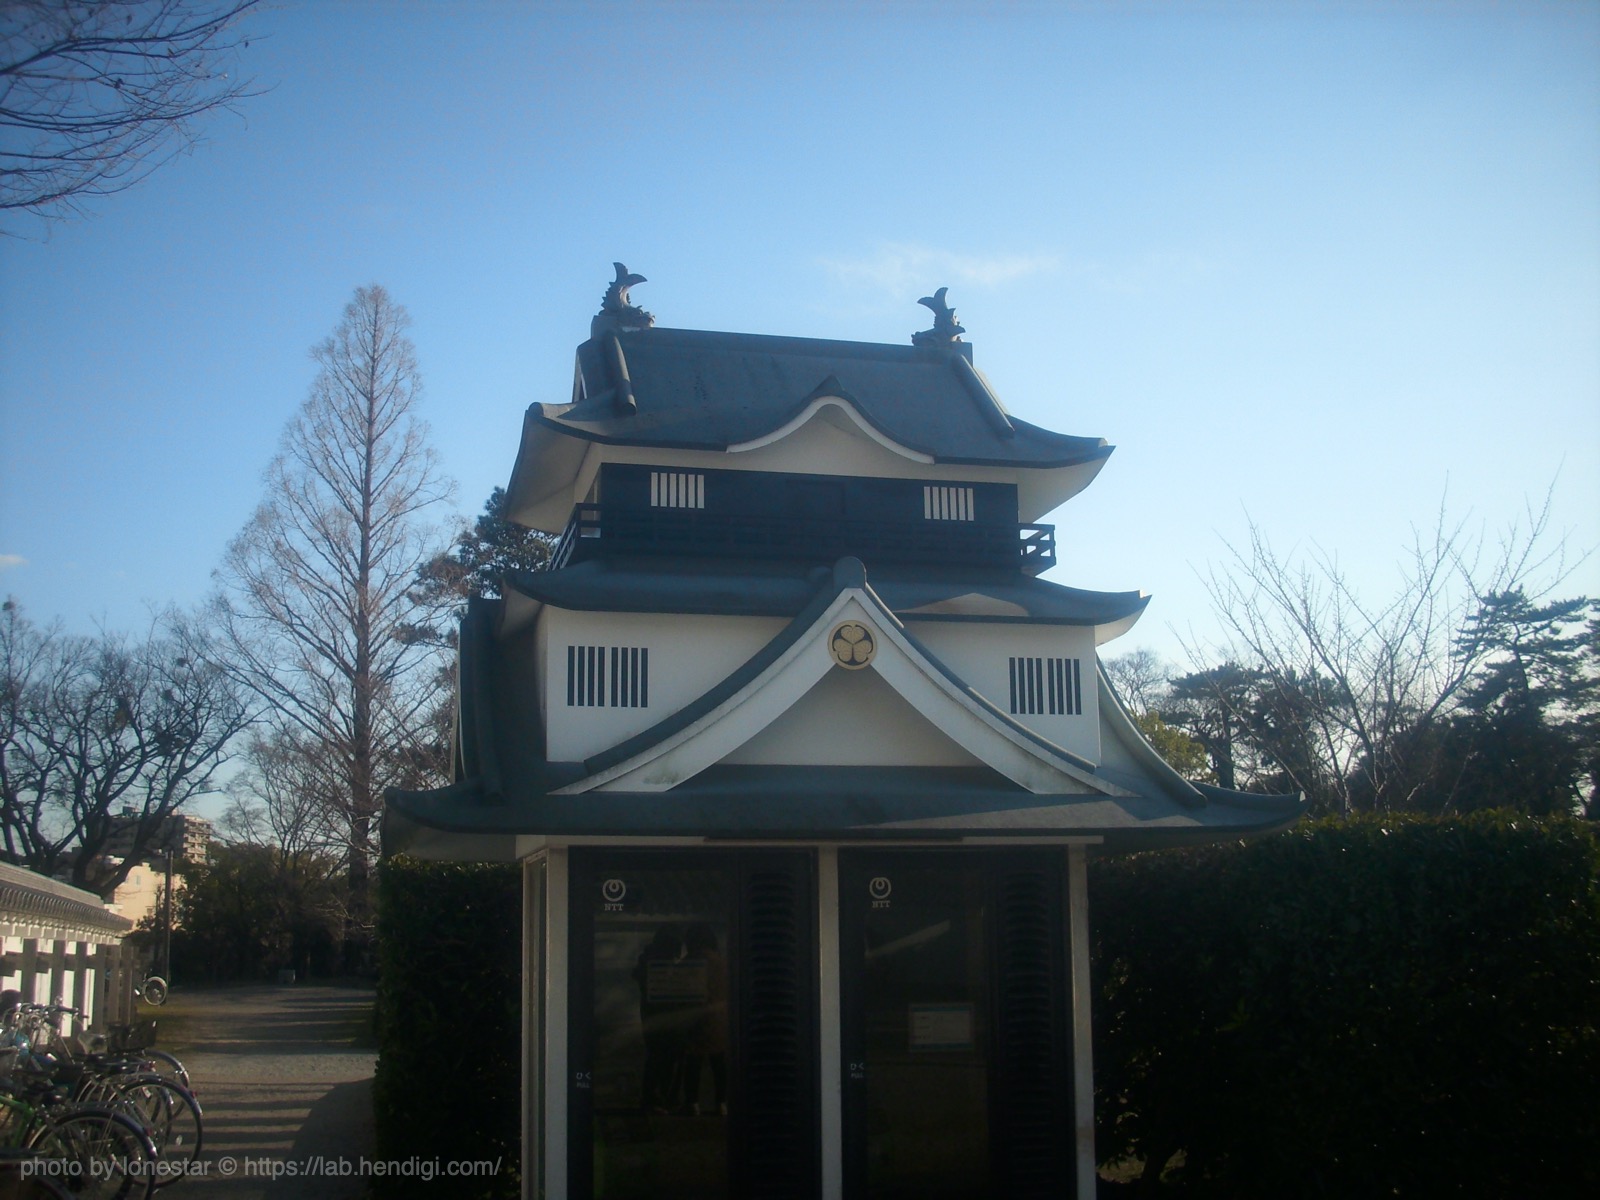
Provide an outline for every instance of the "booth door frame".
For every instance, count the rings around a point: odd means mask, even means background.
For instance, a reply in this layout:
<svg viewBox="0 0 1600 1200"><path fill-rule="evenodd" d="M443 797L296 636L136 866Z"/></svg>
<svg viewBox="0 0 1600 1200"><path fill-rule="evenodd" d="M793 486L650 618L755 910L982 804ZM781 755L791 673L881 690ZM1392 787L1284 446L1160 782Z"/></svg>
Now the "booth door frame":
<svg viewBox="0 0 1600 1200"><path fill-rule="evenodd" d="M884 1086L890 1064L876 1061L868 1034L869 984L866 928L906 902L892 880L945 880L969 893L965 910L950 909L942 884L929 896L939 913L950 918L928 928L959 938L954 965L967 979L925 980L919 986L940 993L954 985L969 1002L927 1006L930 1021L940 1009L966 1013L965 1038L986 1067L980 1074L984 1153L972 1165L987 1181L987 1194L1005 1199L1072 1195L1076 1173L1074 1147L1073 1003L1069 943L1069 861L1062 848L935 848L887 847L842 851L838 868L842 1042L845 1056L842 1107L845 1200L869 1196L868 1120L884 1120L884 1095L868 1106L869 1089ZM916 1041L898 1070L947 1070L947 1053L917 1054ZM922 953L909 944L901 953Z"/></svg>
<svg viewBox="0 0 1600 1200"><path fill-rule="evenodd" d="M816 853L806 848L687 848L587 847L569 849L565 1064L560 1090L547 1093L565 1098L563 1190L574 1200L586 1200L592 1193L593 948L594 910L591 896L612 873L630 870L728 870L733 886L728 954L730 1026L729 1170L732 1196L760 1194L806 1200L819 1195L821 1168L819 1077L817 889Z"/></svg>
<svg viewBox="0 0 1600 1200"><path fill-rule="evenodd" d="M523 1191L528 1200L542 1196L563 1200L567 1197L567 1106L547 1099L565 1096L568 1085L568 1016L569 848L547 843L524 858L524 986ZM839 1008L840 976L838 856L850 844L815 846L817 971L820 1135L821 1165L820 1194L824 1200L840 1200L844 1196L842 1107L843 1059ZM1055 844L1067 857L1074 1095L1073 1112L1076 1196L1093 1196L1096 1187L1087 872L1088 849L1100 839L1069 839Z"/></svg>

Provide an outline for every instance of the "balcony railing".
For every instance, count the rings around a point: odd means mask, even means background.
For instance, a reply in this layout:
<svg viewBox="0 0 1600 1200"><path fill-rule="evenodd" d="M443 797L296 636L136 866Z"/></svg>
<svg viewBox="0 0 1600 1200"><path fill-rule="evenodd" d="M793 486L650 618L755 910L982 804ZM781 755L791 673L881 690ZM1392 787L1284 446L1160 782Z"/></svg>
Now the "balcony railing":
<svg viewBox="0 0 1600 1200"><path fill-rule="evenodd" d="M551 560L552 569L593 558L622 554L830 561L851 554L868 563L1003 567L1037 575L1055 564L1055 526L1038 524L986 525L973 522L865 520L830 517L713 514L700 510L644 510L583 503L576 506Z"/></svg>

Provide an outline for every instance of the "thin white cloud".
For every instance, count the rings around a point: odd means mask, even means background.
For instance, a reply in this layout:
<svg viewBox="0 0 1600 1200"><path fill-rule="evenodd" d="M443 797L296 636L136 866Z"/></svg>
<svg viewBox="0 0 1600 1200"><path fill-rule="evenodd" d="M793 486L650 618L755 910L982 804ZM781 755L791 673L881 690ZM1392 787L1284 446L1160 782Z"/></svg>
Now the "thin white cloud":
<svg viewBox="0 0 1600 1200"><path fill-rule="evenodd" d="M1131 295L1168 292L1229 271L1231 267L1227 259L1196 253L1150 251L1135 259L1118 262L1083 262L1074 273L1085 286L1104 293Z"/></svg>
<svg viewBox="0 0 1600 1200"><path fill-rule="evenodd" d="M23 566L28 562L23 556L12 554L0 554L0 571Z"/></svg>
<svg viewBox="0 0 1600 1200"><path fill-rule="evenodd" d="M898 297L919 289L930 290L937 286L971 285L993 287L1060 268L1058 256L1047 254L963 254L938 248L908 243L883 243L868 255L854 258L827 258L822 263L840 282L851 286L867 286Z"/></svg>

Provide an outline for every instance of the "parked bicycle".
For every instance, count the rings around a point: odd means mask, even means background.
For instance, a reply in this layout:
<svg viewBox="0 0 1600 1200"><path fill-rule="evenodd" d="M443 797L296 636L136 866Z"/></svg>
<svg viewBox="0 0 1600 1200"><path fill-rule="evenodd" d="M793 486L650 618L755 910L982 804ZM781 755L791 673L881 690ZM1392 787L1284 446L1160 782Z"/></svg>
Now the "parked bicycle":
<svg viewBox="0 0 1600 1200"><path fill-rule="evenodd" d="M168 995L169 987L165 979L157 975L151 974L134 984L134 994L148 1004L158 1007L165 1003Z"/></svg>
<svg viewBox="0 0 1600 1200"><path fill-rule="evenodd" d="M136 1070L160 1075L192 1091L190 1076L183 1063L176 1056L155 1047L157 1023L154 1018L123 1024L110 1024L104 1033L86 1031L71 1037L63 1037L59 1028L62 1018L85 1019L82 1012L65 1004L59 998L50 1006L24 1005L18 992L0 993L0 1022L11 1037L21 1034L35 1051L42 1050L73 1060L83 1060L92 1064L106 1063L133 1064Z"/></svg>
<svg viewBox="0 0 1600 1200"><path fill-rule="evenodd" d="M153 1017L136 1022L108 1025L105 1033L91 1033L80 1035L78 1039L85 1053L106 1055L115 1058L139 1058L147 1064L147 1068L172 1080L187 1089L193 1090L189 1074L181 1061L173 1055L156 1047L157 1022Z"/></svg>
<svg viewBox="0 0 1600 1200"><path fill-rule="evenodd" d="M19 1046L11 1045L0 1051L0 1142L10 1159L20 1153L34 1159L30 1173L61 1185L80 1200L135 1200L152 1195L156 1177L157 1147L135 1118L114 1108L70 1103L64 1091L46 1078L16 1071L23 1060Z"/></svg>
<svg viewBox="0 0 1600 1200"><path fill-rule="evenodd" d="M159 1062L187 1082L187 1073L179 1060L163 1053L160 1060L150 1057L149 1048L115 1055L89 1048L81 1038L63 1037L59 1029L63 1018L84 1018L80 1011L58 1002L52 1005L15 1004L6 1017L8 1041L29 1084L45 1084L75 1106L114 1111L132 1120L153 1144L159 1158L149 1179L156 1188L183 1177L198 1158L203 1138L203 1120L199 1103L184 1085L152 1068ZM139 1040L136 1027L122 1026L116 1029L119 1041ZM148 1022L149 1037L154 1037L154 1022Z"/></svg>

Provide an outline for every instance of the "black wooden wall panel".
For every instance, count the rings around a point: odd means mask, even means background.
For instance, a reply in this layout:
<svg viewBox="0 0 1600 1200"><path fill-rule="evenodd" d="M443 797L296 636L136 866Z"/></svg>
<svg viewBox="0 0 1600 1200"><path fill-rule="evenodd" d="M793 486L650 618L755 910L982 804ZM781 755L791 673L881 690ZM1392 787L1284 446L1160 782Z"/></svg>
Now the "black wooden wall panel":
<svg viewBox="0 0 1600 1200"><path fill-rule="evenodd" d="M1071 1069L1067 1045L1067 993L1061 896L1062 864L1054 854L1035 865L1002 862L995 878L995 930L996 1046L993 1106L996 1194L1017 1200L1062 1196L1062 1182L1071 1178Z"/></svg>
<svg viewBox="0 0 1600 1200"><path fill-rule="evenodd" d="M743 975L741 980L742 1060L737 1078L744 1094L733 1097L739 1119L734 1131L742 1150L735 1155L734 1195L752 1200L796 1200L817 1195L819 1175L816 1091L816 1024L812 979L814 974L813 893L808 855L746 855L741 873Z"/></svg>

